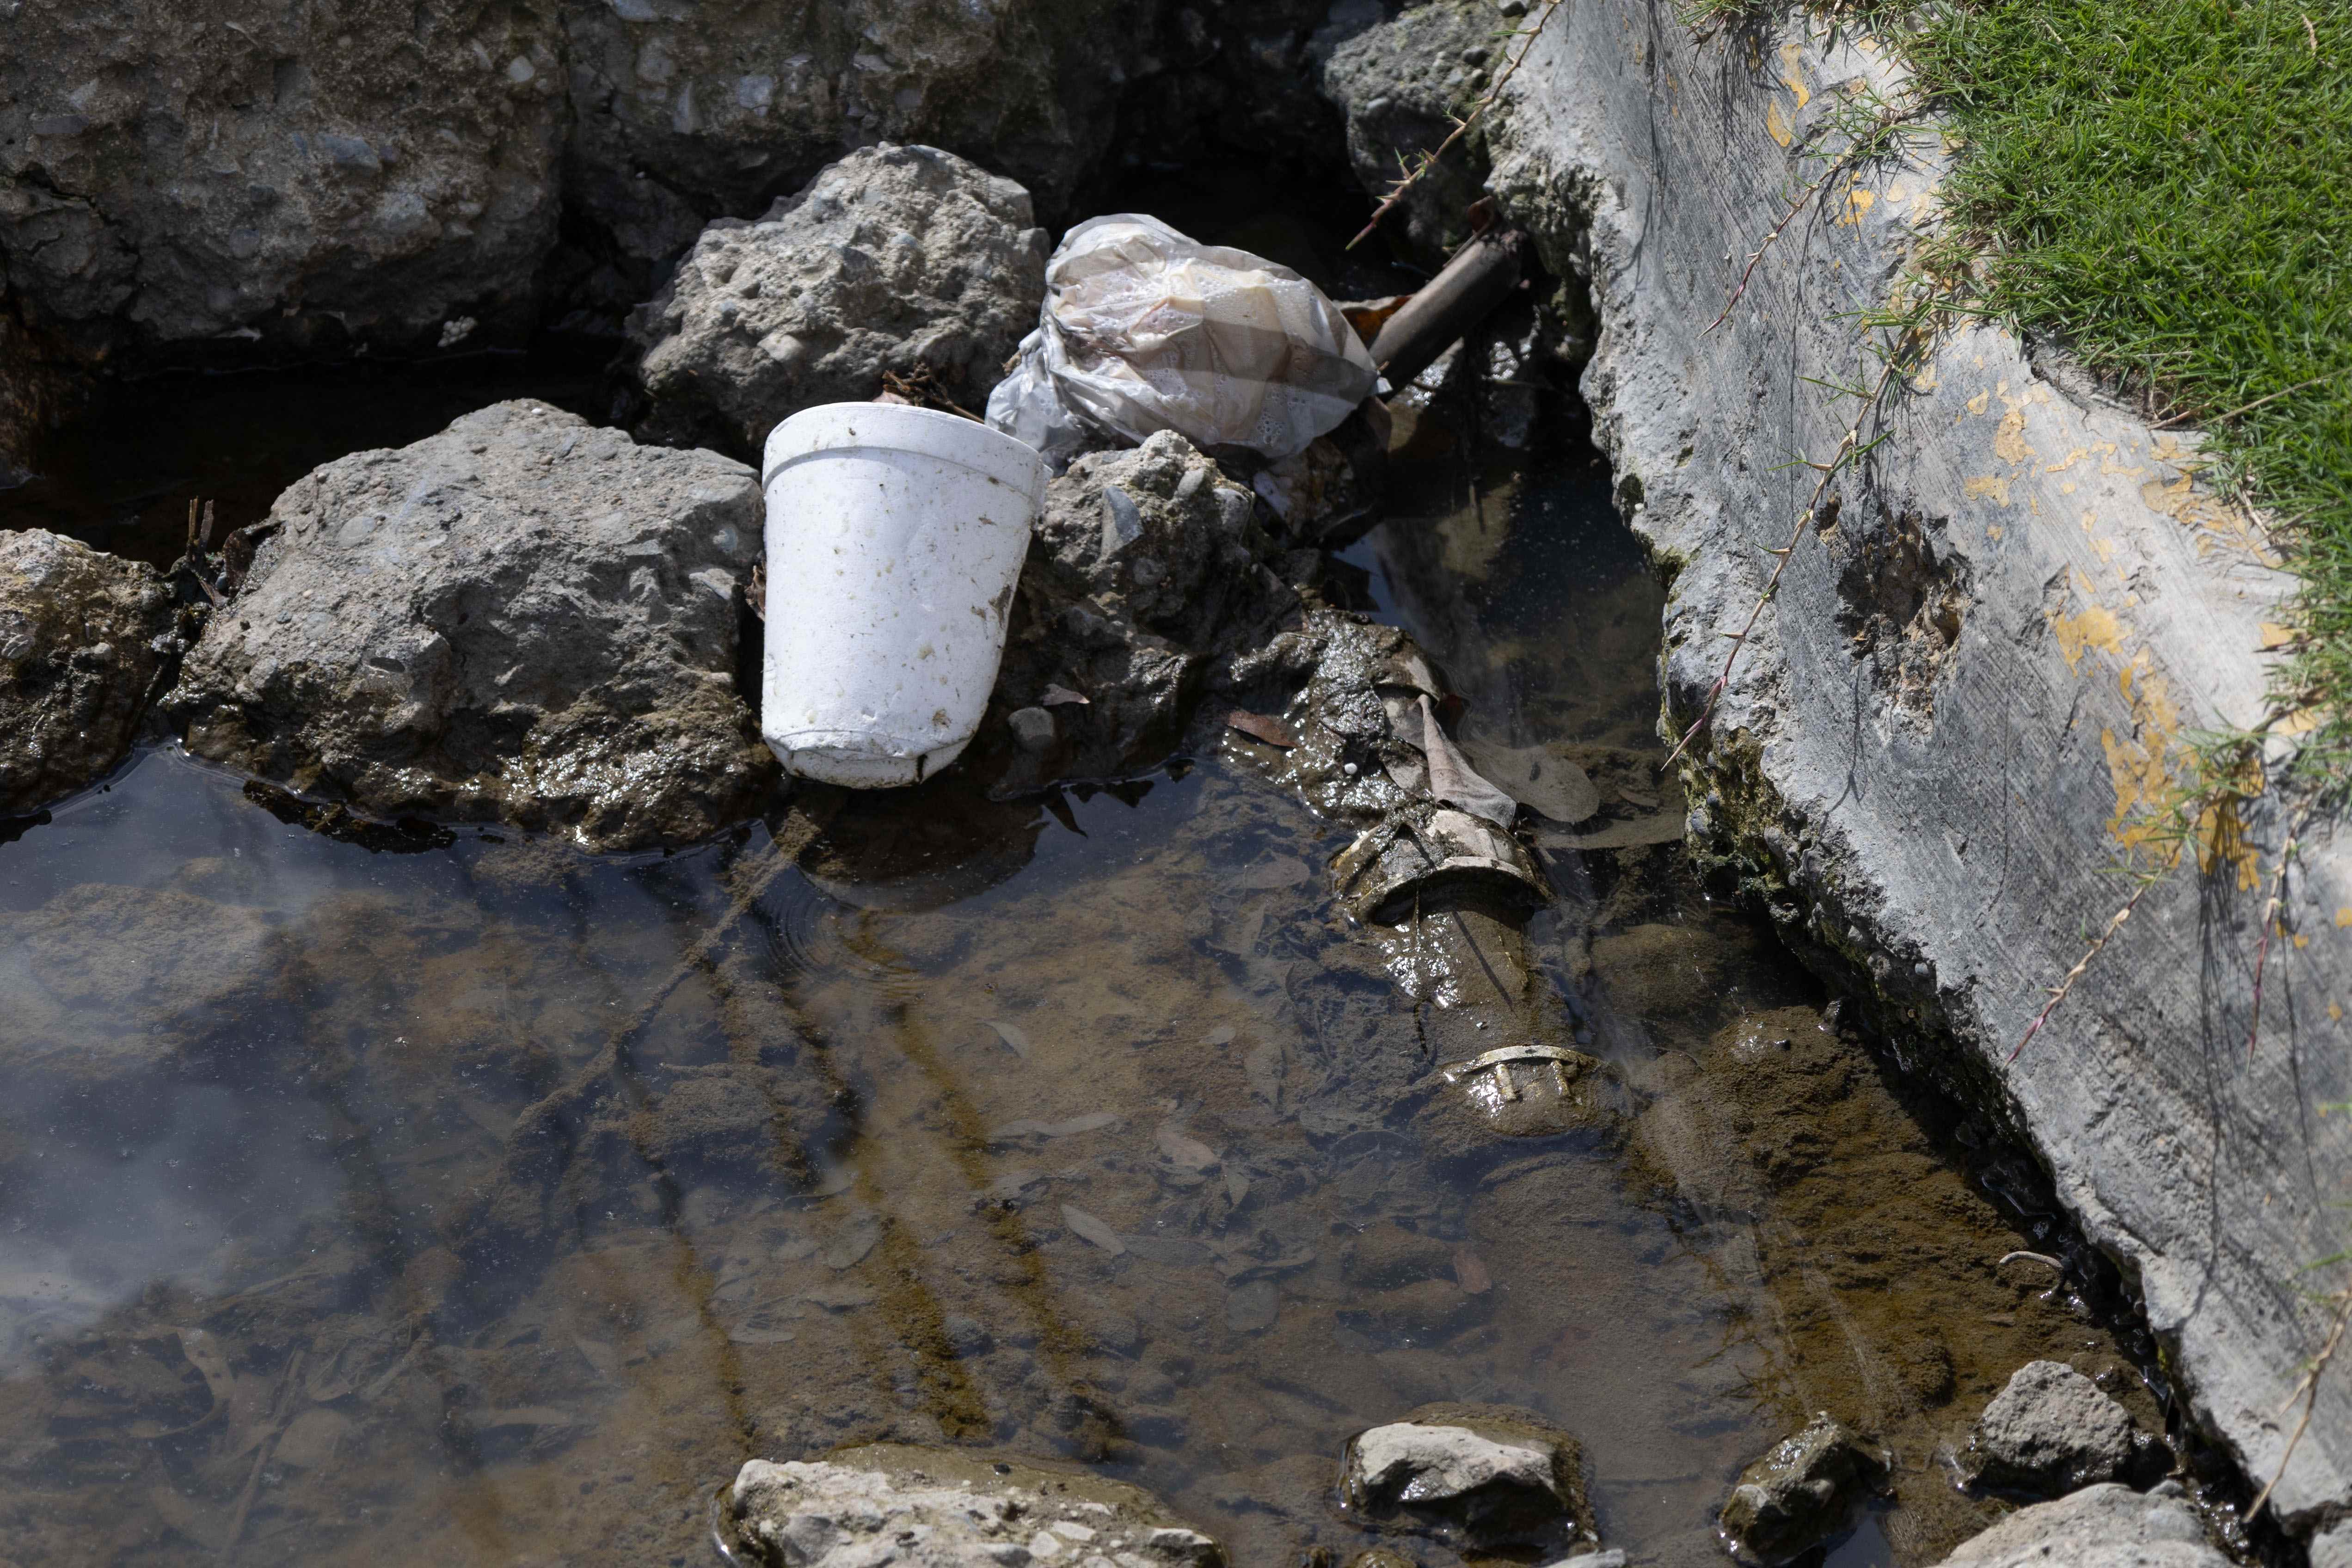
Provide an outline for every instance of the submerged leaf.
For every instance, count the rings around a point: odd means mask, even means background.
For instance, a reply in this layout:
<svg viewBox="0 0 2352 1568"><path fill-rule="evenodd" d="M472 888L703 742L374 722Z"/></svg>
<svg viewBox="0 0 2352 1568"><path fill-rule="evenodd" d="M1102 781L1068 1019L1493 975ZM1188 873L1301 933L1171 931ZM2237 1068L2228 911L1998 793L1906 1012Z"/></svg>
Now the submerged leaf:
<svg viewBox="0 0 2352 1568"><path fill-rule="evenodd" d="M1124 1254L1128 1249L1117 1233L1104 1220L1066 1203L1060 1211L1072 1232L1092 1244L1114 1255Z"/></svg>
<svg viewBox="0 0 2352 1568"><path fill-rule="evenodd" d="M1205 1144L1183 1133L1171 1123L1162 1123L1157 1131L1156 1140L1160 1152L1175 1164L1191 1171L1208 1171L1221 1161L1216 1152Z"/></svg>
<svg viewBox="0 0 2352 1568"><path fill-rule="evenodd" d="M1230 728L1267 744L1284 750L1295 749L1299 743L1296 736L1277 718L1236 709L1230 713L1227 721Z"/></svg>
<svg viewBox="0 0 2352 1568"><path fill-rule="evenodd" d="M1032 1048L1030 1041L1024 1032L1015 1026L1002 1021L991 1020L990 1026L1005 1046L1013 1051L1016 1056L1024 1060L1030 1057Z"/></svg>

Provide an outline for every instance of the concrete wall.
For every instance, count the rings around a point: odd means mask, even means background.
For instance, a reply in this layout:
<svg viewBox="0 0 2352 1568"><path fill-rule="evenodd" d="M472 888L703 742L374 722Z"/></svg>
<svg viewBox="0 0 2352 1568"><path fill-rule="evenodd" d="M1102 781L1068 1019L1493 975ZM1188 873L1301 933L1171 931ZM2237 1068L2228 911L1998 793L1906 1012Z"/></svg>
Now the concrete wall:
<svg viewBox="0 0 2352 1568"><path fill-rule="evenodd" d="M1835 524L1808 531L1686 773L1695 847L1735 868L1807 958L1856 994L1911 1061L2004 1109L2046 1163L2074 1217L2135 1282L2193 1411L2259 1485L2275 1470L2295 1416L2280 1413L2327 1326L2305 1266L2346 1246L2352 1117L2316 1109L2352 1095L2341 1007L2352 984L2352 859L2322 827L2286 881L2287 936L2273 945L2259 1042L2248 1054L2250 974L2284 823L2273 797L2247 807L2244 837L2160 883L2019 1060L2006 1060L2046 996L2129 893L2114 870L2144 835L2134 812L2171 788L2194 731L2264 716L2266 629L2287 586L2243 511L2197 488L2194 444L2102 403L1996 326L1954 331L1863 434L1893 437L1831 486ZM1731 319L1709 332L1746 260L1823 163L1804 153L1841 100L1901 88L1886 50L1823 37L1802 20L1695 37L1670 0L1561 0L1516 82L1495 135L1496 187L1558 267L1588 272L1602 328L1585 385L1634 523L1672 574L1664 677L1670 725L1693 719L1818 477L1791 460L1833 454L1859 405L1813 383L1873 377L1855 313L1887 298L1949 157L1939 138L1824 187L1765 256ZM2352 1505L2352 1357L2331 1375L2275 1502L2299 1533Z"/></svg>

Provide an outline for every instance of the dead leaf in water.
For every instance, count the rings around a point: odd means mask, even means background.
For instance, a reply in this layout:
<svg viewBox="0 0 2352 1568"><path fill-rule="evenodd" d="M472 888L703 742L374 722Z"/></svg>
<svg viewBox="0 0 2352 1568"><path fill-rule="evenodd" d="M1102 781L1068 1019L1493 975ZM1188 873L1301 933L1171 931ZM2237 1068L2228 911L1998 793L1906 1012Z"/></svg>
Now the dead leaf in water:
<svg viewBox="0 0 2352 1568"><path fill-rule="evenodd" d="M1072 1232L1092 1244L1116 1256L1126 1253L1127 1247L1116 1232L1104 1220L1066 1203L1061 1208L1062 1215Z"/></svg>
<svg viewBox="0 0 2352 1568"><path fill-rule="evenodd" d="M855 1266L869 1255L881 1238L883 1227L879 1222L869 1218L858 1222L826 1246L822 1252L822 1261L834 1270L843 1270Z"/></svg>
<svg viewBox="0 0 2352 1568"><path fill-rule="evenodd" d="M1545 817L1564 824L1579 823L1596 814L1601 805L1599 791L1582 767L1547 746L1511 747L1465 740L1462 746L1481 773L1518 802Z"/></svg>
<svg viewBox="0 0 2352 1568"><path fill-rule="evenodd" d="M1306 862L1295 857L1278 856L1258 862L1230 878L1231 886L1252 890L1276 890L1299 886L1310 879L1312 871Z"/></svg>
<svg viewBox="0 0 2352 1568"><path fill-rule="evenodd" d="M1465 1246L1456 1247L1454 1256L1454 1279L1465 1293L1472 1295L1483 1294L1492 1287L1491 1275L1475 1253Z"/></svg>
<svg viewBox="0 0 2352 1568"><path fill-rule="evenodd" d="M991 1131L988 1136L992 1142L1008 1142L1024 1138L1057 1139L1074 1136L1116 1125L1121 1120L1117 1114L1105 1111L1082 1115L1056 1122L1046 1122L1025 1119L1005 1123Z"/></svg>
<svg viewBox="0 0 2352 1568"><path fill-rule="evenodd" d="M1231 1044L1236 1036L1236 1031L1232 1026L1220 1026L1203 1037L1201 1043L1205 1046L1220 1047Z"/></svg>
<svg viewBox="0 0 2352 1568"><path fill-rule="evenodd" d="M1238 1207L1248 1194L1251 1185L1249 1179L1238 1167L1229 1164L1224 1171L1224 1183L1229 1200L1234 1206Z"/></svg>
<svg viewBox="0 0 2352 1568"><path fill-rule="evenodd" d="M1217 1165L1221 1157L1207 1145L1183 1133L1173 1123L1164 1123L1157 1130L1156 1140L1160 1152L1175 1164L1191 1171L1207 1171Z"/></svg>
<svg viewBox="0 0 2352 1568"><path fill-rule="evenodd" d="M1047 707L1066 704L1090 705L1090 700L1082 694L1056 684L1049 684L1040 700L1040 705Z"/></svg>
<svg viewBox="0 0 2352 1568"><path fill-rule="evenodd" d="M1243 710L1234 710L1229 715L1227 722L1230 728L1267 744L1284 750L1295 749L1299 743L1296 736L1276 718Z"/></svg>
<svg viewBox="0 0 2352 1568"><path fill-rule="evenodd" d="M1002 1021L991 1020L989 1026L997 1035L1005 1046L1023 1060L1028 1060L1033 1047L1024 1033L1014 1026Z"/></svg>

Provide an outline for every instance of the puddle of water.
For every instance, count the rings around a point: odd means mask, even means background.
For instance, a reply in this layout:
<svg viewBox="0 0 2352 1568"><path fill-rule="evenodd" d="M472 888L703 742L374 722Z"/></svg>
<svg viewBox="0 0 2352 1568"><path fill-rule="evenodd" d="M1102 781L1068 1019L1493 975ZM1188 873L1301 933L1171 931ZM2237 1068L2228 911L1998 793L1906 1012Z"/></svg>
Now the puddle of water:
<svg viewBox="0 0 2352 1568"><path fill-rule="evenodd" d="M219 774L157 752L0 851L0 1055L11 1090L0 1110L0 1468L16 1557L47 1563L177 1562L199 1549L244 1563L700 1562L705 1499L740 1462L876 1437L979 1442L1077 1459L1156 1489L1255 1565L1369 1541L1331 1501L1339 1451L1350 1432L1442 1398L1526 1405L1583 1440L1604 1536L1646 1563L1717 1563L1711 1520L1738 1468L1820 1407L1875 1431L1896 1453L1895 1496L1831 1554L1839 1565L1926 1563L1992 1514L1951 1492L1935 1456L2015 1366L2042 1353L2120 1369L2115 1345L2028 1266L1992 1262L2034 1237L2004 1219L1755 922L1711 904L1642 826L1678 812L1655 780L1656 595L1586 445L1556 421L1532 463L1467 469L1444 452L1401 473L1397 513L1352 553L1374 603L1426 640L1496 743L1561 740L1593 775L1624 847L1547 851L1563 898L1528 938L1548 1008L1417 1005L1330 897L1325 868L1348 837L1222 753L1129 785L1006 805L960 795L956 780L852 801L614 1055L607 1047L763 871L767 825L685 854L598 859L494 833L415 854L377 853L280 824ZM1430 1136L1433 1064L1483 1026L1547 1030L1609 1058L1636 1100L1620 1129L1469 1151Z"/></svg>

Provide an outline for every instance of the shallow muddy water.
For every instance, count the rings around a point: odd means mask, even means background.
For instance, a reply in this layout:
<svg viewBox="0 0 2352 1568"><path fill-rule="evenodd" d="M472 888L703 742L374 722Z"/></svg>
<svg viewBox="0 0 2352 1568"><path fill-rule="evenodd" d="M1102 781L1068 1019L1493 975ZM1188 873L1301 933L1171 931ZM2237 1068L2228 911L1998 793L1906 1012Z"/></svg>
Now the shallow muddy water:
<svg viewBox="0 0 2352 1568"><path fill-rule="evenodd" d="M1346 555L1363 604L1420 636L1468 700L1464 734L1492 747L1560 742L1601 787L1598 820L1538 835L1559 898L1518 937L1473 913L1368 931L1332 898L1326 868L1349 837L1276 784L1241 741L1128 784L1003 805L962 794L953 773L919 790L799 805L690 853L606 858L476 829L404 854L314 835L247 800L236 781L157 750L0 848L0 1552L21 1563L685 1563L707 1560L707 1500L746 1457L794 1458L874 1436L979 1444L1082 1463L1156 1489L1254 1568L1370 1542L1333 1497L1340 1446L1353 1431L1440 1399L1524 1405L1579 1436L1605 1542L1648 1563L1719 1563L1712 1520L1738 1468L1820 1408L1874 1433L1895 1457L1893 1490L1830 1555L1839 1564L1927 1563L1998 1510L1956 1493L1940 1457L2011 1370L2038 1355L2074 1361L2158 1424L2129 1360L2047 1268L2002 1255L2056 1244L2013 1165L1935 1102L1907 1098L1755 921L1711 903L1684 868L1654 730L1659 595L1569 408L1549 411L1532 460L1480 456L1440 427L1411 431L1388 521ZM1573 1044L1610 1063L1613 1109L1597 1126L1517 1140L1485 1135L1438 1068L1505 1041ZM1425 1563L1456 1561L1442 1542L1398 1542Z"/></svg>

